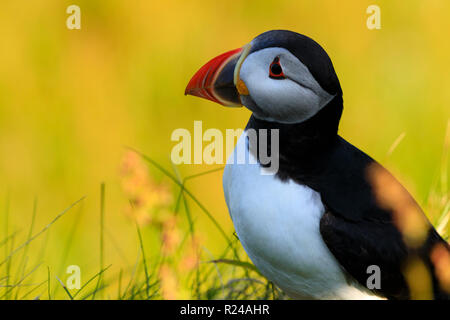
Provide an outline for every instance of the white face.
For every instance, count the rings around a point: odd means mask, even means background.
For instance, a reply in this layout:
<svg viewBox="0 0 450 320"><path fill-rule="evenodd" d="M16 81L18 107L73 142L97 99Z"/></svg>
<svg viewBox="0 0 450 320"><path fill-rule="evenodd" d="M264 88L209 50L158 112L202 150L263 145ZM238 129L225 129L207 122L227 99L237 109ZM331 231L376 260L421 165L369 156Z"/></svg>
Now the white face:
<svg viewBox="0 0 450 320"><path fill-rule="evenodd" d="M246 107L250 109L257 118L269 121L275 121L283 123L296 123L305 121L313 116L332 100L333 96L323 90L303 63L296 57L284 48L273 47L260 50L250 54L246 57L240 69L239 77L245 84L247 88L251 99L247 96L241 94L241 100ZM270 67L276 57L285 77L273 78L269 76Z"/></svg>

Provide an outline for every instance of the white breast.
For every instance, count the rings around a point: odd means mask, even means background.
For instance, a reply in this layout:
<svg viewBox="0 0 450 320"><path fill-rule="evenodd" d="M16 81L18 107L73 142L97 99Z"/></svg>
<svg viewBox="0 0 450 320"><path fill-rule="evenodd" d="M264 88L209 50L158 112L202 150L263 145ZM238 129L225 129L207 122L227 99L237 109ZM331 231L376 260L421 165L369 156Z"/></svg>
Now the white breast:
<svg viewBox="0 0 450 320"><path fill-rule="evenodd" d="M320 194L306 186L298 184L292 181L283 182L274 175L260 175L260 165L255 163L253 156L248 152L246 134L244 133L239 140L236 148L245 148L247 159L246 164L233 164L234 154L228 159L223 178L224 193L230 214L240 241L252 261L261 273L276 284L293 298L338 299L360 299L375 298L368 294L365 289L355 284L349 285L343 272L337 261L328 249L320 234L319 225L324 209L321 199Z"/></svg>

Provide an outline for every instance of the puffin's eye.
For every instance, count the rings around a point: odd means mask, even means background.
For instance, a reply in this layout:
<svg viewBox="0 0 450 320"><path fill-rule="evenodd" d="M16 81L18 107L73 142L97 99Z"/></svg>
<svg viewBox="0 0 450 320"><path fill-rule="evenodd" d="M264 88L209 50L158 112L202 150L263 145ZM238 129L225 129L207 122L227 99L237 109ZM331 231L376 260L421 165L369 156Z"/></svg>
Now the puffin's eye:
<svg viewBox="0 0 450 320"><path fill-rule="evenodd" d="M275 57L273 61L270 66L269 71L269 77L273 79L284 79L285 77L282 68L280 64L279 57Z"/></svg>

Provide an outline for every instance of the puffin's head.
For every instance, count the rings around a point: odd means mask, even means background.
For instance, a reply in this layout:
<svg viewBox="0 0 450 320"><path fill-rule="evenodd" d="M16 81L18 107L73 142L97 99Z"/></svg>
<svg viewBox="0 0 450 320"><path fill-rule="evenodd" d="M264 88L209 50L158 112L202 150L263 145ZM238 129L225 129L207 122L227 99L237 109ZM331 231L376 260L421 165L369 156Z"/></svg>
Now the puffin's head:
<svg viewBox="0 0 450 320"><path fill-rule="evenodd" d="M324 49L317 43L308 37L294 32L282 30L273 30L261 34L244 47L227 52L213 59L203 66L192 78L187 86L185 93L208 99L226 106L244 106L251 110L256 117L262 120L273 121L283 123L300 123L312 117L333 100L335 96L342 97L342 91L331 61Z"/></svg>

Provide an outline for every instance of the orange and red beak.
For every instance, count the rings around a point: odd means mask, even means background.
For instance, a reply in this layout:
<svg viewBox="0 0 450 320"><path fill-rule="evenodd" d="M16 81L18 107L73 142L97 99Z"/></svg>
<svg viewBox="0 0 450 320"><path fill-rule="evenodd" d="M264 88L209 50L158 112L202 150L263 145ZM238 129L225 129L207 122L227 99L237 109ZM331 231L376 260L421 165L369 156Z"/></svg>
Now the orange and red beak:
<svg viewBox="0 0 450 320"><path fill-rule="evenodd" d="M242 52L243 48L239 48L220 55L211 60L198 70L189 82L184 93L191 95L207 99L226 106L241 106L241 102L234 81L235 69Z"/></svg>

